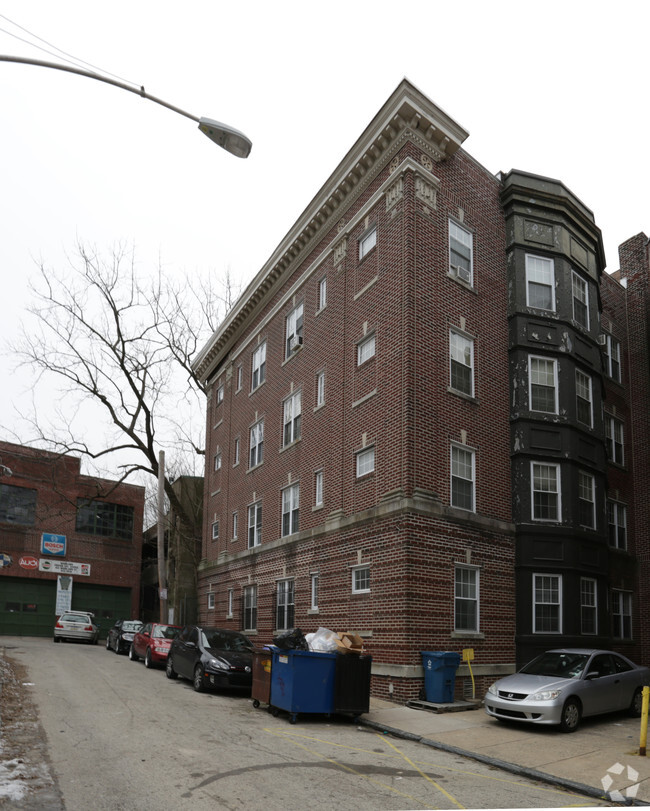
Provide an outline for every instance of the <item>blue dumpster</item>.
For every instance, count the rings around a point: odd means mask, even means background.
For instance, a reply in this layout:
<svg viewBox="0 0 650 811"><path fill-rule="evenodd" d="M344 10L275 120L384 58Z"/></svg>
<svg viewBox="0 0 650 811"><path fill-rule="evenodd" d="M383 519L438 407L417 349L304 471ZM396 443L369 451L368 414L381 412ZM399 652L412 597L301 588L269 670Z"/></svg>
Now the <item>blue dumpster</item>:
<svg viewBox="0 0 650 811"><path fill-rule="evenodd" d="M460 656L457 652L441 651L432 652L428 651L422 651L426 700L433 703L453 703L455 688L455 674L460 662Z"/></svg>
<svg viewBox="0 0 650 811"><path fill-rule="evenodd" d="M318 713L331 714L335 712L334 692L337 653L320 653L298 650L280 650L276 648L273 652L273 660L271 672L271 684L270 703L273 713L277 714L278 709L287 711L290 715L290 722L295 723L298 713Z"/></svg>

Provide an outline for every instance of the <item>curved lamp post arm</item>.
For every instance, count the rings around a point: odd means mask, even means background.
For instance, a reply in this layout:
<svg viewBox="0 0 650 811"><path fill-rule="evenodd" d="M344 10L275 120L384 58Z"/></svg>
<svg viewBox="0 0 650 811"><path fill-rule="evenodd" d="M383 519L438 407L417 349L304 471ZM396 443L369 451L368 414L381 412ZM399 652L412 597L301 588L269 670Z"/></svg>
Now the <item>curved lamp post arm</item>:
<svg viewBox="0 0 650 811"><path fill-rule="evenodd" d="M75 74L103 82L133 93L167 108L194 121L198 122L200 130L211 140L230 153L241 158L246 158L250 153L253 144L243 133L230 126L205 117L198 117L161 99L146 93L143 86L138 89L125 83L79 68L58 63L22 57L7 55L0 55L0 62L11 62L59 70Z"/></svg>

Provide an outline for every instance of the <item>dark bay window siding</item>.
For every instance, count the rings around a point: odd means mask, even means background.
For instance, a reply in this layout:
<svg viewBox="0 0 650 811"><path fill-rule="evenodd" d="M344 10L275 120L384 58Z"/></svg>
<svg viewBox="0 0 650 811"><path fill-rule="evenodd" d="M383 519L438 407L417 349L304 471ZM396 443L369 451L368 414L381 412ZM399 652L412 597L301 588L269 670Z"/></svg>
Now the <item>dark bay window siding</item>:
<svg viewBox="0 0 650 811"><path fill-rule="evenodd" d="M112 537L127 541L131 541L133 537L134 507L112 503L79 499L77 505L76 529L78 532L105 537Z"/></svg>

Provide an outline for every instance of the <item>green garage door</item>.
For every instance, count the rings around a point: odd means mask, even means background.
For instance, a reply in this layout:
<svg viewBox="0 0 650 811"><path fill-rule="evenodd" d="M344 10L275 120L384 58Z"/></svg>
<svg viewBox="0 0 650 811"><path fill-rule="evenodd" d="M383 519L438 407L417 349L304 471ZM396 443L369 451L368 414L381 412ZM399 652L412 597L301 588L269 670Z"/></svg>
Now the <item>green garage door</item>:
<svg viewBox="0 0 650 811"><path fill-rule="evenodd" d="M96 622L100 627L100 638L105 638L108 630L112 627L117 620L122 618L131 619L131 589L87 584L74 580L72 595L72 609L90 611L95 615Z"/></svg>
<svg viewBox="0 0 650 811"><path fill-rule="evenodd" d="M23 636L52 636L55 619L56 595L56 581L8 577L1 577L0 582L0 634Z"/></svg>

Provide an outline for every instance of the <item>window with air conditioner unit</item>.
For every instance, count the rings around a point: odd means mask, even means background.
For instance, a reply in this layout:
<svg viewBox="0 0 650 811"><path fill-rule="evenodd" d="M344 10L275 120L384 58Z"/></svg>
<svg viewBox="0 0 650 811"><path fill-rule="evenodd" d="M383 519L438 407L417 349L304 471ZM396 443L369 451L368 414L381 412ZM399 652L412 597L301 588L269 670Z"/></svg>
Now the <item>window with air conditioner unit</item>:
<svg viewBox="0 0 650 811"><path fill-rule="evenodd" d="M466 283L471 285L473 281L473 234L453 221L449 220L449 262L450 274Z"/></svg>

